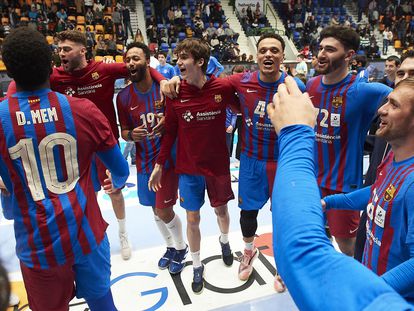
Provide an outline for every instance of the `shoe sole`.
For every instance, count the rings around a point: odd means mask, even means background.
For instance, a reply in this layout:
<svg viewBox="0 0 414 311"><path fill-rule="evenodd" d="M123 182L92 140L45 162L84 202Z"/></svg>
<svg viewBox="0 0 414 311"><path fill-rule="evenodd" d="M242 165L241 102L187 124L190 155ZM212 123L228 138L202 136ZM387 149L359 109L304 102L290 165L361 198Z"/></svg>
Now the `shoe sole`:
<svg viewBox="0 0 414 311"><path fill-rule="evenodd" d="M255 255L252 257L251 262L253 266L253 261L256 260L259 255L259 251L260 250L256 249L256 252ZM239 276L239 280L243 281L247 281L250 277L254 269L252 265L252 270L247 277L248 278L243 279L245 278L240 278L240 274Z"/></svg>

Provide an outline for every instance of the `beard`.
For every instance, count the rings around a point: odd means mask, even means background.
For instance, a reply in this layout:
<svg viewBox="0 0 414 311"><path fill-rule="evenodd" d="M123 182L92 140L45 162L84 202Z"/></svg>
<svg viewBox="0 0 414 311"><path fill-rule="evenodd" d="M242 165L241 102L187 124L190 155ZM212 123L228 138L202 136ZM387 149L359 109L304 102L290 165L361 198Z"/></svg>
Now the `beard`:
<svg viewBox="0 0 414 311"><path fill-rule="evenodd" d="M343 66L344 62L344 56L338 57L337 59L333 59L326 64L328 65L324 68L320 68L317 64L315 67L316 72L319 74L327 74L332 72Z"/></svg>
<svg viewBox="0 0 414 311"><path fill-rule="evenodd" d="M132 76L130 77L132 82L137 83L137 82L141 82L145 77L147 69L147 66L138 65L136 68L136 73Z"/></svg>

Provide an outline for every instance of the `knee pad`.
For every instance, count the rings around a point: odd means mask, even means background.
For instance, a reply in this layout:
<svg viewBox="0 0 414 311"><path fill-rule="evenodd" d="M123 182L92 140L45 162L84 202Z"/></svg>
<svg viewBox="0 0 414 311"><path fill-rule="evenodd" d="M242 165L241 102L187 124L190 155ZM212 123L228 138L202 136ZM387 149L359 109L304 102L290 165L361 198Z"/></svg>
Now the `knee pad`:
<svg viewBox="0 0 414 311"><path fill-rule="evenodd" d="M256 234L257 226L257 220L258 210L241 210L240 216L240 220L241 230L244 238L245 237L252 237Z"/></svg>

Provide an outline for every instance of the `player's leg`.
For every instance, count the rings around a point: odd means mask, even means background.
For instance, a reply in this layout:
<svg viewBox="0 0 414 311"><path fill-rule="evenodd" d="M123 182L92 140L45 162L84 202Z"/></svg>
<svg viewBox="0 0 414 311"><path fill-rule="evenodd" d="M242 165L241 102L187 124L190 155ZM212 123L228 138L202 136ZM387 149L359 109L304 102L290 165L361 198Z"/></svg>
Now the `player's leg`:
<svg viewBox="0 0 414 311"><path fill-rule="evenodd" d="M114 303L110 286L111 265L110 260L110 248L108 239L105 233L104 239L100 242L99 246L88 255L80 257L73 266L73 271L75 272L76 294L77 298L84 298L88 304L90 311L115 311L117 310Z"/></svg>
<svg viewBox="0 0 414 311"><path fill-rule="evenodd" d="M198 294L202 292L204 285L204 280L203 276L204 272L204 266L201 261L200 250L201 235L199 226L200 222L200 214L199 210L204 203L205 186L205 181L204 177L183 174L179 176L180 204L186 210L187 218L187 237L193 264L193 276L192 289L194 293Z"/></svg>
<svg viewBox="0 0 414 311"><path fill-rule="evenodd" d="M73 262L69 262L63 265L47 269L33 269L28 267L22 263L20 263L23 278L30 308L33 311L42 311L46 310L67 311L69 308L69 303L75 295L75 290L74 283L75 275L72 269Z"/></svg>
<svg viewBox="0 0 414 311"><path fill-rule="evenodd" d="M174 168L164 169L160 183L164 186L156 193L155 213L162 221L169 233L174 245L174 252L171 259L170 256L164 256L167 262L170 273L175 274L180 273L185 266L184 262L188 251L188 247L183 238L182 228L182 224L179 216L174 212L173 207L177 200L178 182L178 175L174 173Z"/></svg>
<svg viewBox="0 0 414 311"><path fill-rule="evenodd" d="M234 195L231 188L231 183L230 174L227 175L214 177L206 177L207 190L210 201L212 207L214 207L220 232L219 242L221 247L222 253L222 257L223 261L226 266L231 266L234 259L229 242L228 236L230 221L227 204L228 200L234 199Z"/></svg>
<svg viewBox="0 0 414 311"><path fill-rule="evenodd" d="M240 263L238 271L238 276L240 280L245 281L249 278L253 271L253 263L259 254L259 250L254 246L254 241L258 225L257 220L258 212L270 198L271 189L268 178L263 177L267 176L266 167L266 162L250 158L243 154L240 159L239 182L239 187L238 204L241 210L240 217L240 225L245 247ZM275 166L274 164L273 177L275 173ZM274 176L271 181L273 185Z"/></svg>
<svg viewBox="0 0 414 311"><path fill-rule="evenodd" d="M121 190L116 192L109 195L115 215L118 221L119 237L121 252L121 256L124 260L128 260L131 256L131 247L128 238L126 227L125 203L123 195ZM96 159L96 166L97 176L101 185L103 185L104 181L107 177L106 172L106 168L102 162L98 159Z"/></svg>

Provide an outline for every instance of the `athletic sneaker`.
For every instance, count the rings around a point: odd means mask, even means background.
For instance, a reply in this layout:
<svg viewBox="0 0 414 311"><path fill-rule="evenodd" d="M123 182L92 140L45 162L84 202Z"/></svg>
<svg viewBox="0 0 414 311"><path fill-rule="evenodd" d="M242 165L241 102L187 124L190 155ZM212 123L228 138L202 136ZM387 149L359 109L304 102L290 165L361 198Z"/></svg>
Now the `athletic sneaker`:
<svg viewBox="0 0 414 311"><path fill-rule="evenodd" d="M120 244L121 248L121 255L124 260L128 260L131 256L131 247L128 240L128 235L125 231L125 233L119 233Z"/></svg>
<svg viewBox="0 0 414 311"><path fill-rule="evenodd" d="M241 258L238 274L240 280L244 281L248 280L253 270L253 261L258 257L259 253L258 249L254 248L253 250L249 250L245 249L244 254Z"/></svg>
<svg viewBox="0 0 414 311"><path fill-rule="evenodd" d="M225 265L227 266L231 266L233 263L233 255L230 247L229 242L225 243L222 243L219 237L220 246L221 244L222 254L222 259Z"/></svg>
<svg viewBox="0 0 414 311"><path fill-rule="evenodd" d="M283 281L279 274L278 273L275 277L274 282L274 287L275 291L279 293L283 293L286 289L286 286Z"/></svg>
<svg viewBox="0 0 414 311"><path fill-rule="evenodd" d="M204 285L204 280L203 276L204 272L204 265L202 264L201 266L193 269L193 281L191 285L192 287L193 292L196 294L200 294L202 292Z"/></svg>
<svg viewBox="0 0 414 311"><path fill-rule="evenodd" d="M181 250L175 250L175 253L171 262L169 266L169 272L172 274L176 274L180 273L183 269L185 265L184 261L185 261L188 251L188 245L186 245L185 249Z"/></svg>
<svg viewBox="0 0 414 311"><path fill-rule="evenodd" d="M20 303L20 299L19 298L16 294L12 293L10 293L9 302L9 307L12 307L18 305Z"/></svg>
<svg viewBox="0 0 414 311"><path fill-rule="evenodd" d="M162 270L163 270L169 267L172 260L176 251L176 249L172 247L167 247L167 249L163 256L159 259L158 263L158 267Z"/></svg>

